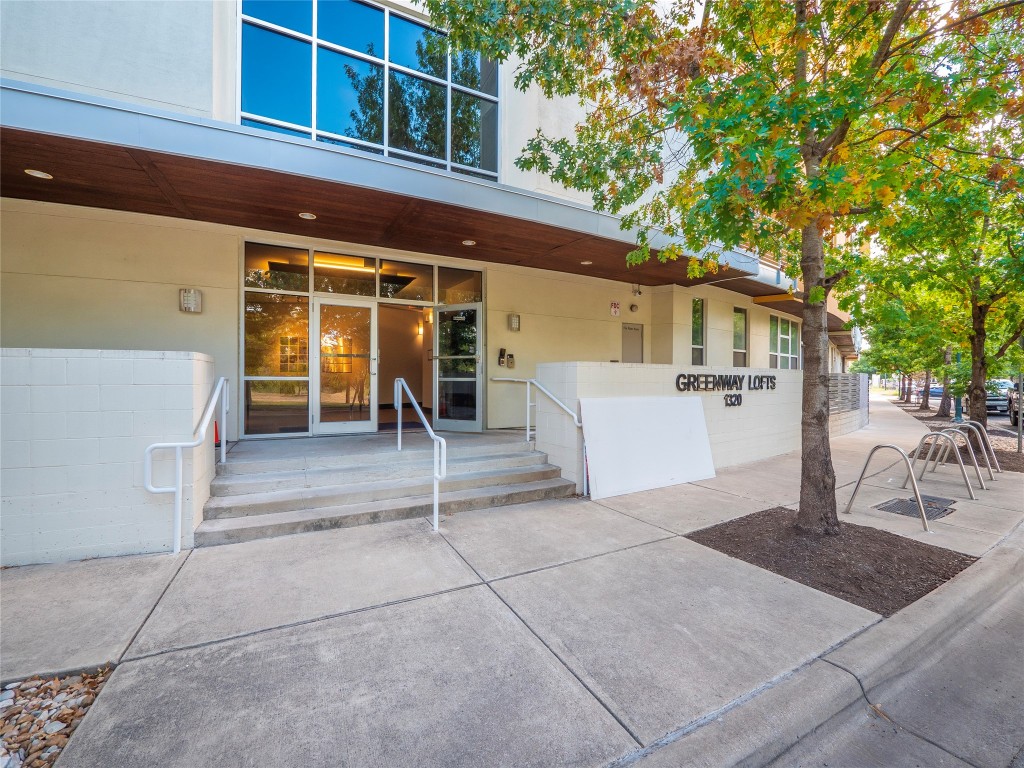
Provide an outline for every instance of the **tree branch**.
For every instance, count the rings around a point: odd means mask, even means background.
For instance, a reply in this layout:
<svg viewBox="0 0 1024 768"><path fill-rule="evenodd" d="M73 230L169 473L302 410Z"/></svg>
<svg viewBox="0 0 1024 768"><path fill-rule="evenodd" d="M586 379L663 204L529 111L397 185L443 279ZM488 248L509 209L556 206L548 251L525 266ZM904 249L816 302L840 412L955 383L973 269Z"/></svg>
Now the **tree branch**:
<svg viewBox="0 0 1024 768"><path fill-rule="evenodd" d="M901 43L890 50L890 55L906 47L914 45L919 42L941 32L947 31L979 18L1004 10L1019 6L1024 5L1024 0L1011 0L1011 2L1007 2L973 14L961 18L942 27L932 29L922 34Z"/></svg>

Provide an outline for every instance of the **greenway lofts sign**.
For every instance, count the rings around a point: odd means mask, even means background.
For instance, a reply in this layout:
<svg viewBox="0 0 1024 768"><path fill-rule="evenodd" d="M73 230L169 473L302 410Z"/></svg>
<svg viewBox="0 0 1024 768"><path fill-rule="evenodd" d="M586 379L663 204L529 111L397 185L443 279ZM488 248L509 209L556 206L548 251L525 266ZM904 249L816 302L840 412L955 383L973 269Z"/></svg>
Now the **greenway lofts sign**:
<svg viewBox="0 0 1024 768"><path fill-rule="evenodd" d="M750 391L765 390L776 390L776 376L772 375L712 374L683 374L676 376L676 388L682 392L718 391L739 393L745 388ZM725 406L738 406L742 404L742 394L725 394Z"/></svg>

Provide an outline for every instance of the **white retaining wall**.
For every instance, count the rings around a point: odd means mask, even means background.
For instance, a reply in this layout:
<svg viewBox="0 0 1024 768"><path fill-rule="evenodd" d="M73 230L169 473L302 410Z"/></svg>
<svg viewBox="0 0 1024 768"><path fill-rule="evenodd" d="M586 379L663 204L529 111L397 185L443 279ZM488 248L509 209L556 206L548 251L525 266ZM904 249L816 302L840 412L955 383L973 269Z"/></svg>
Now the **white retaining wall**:
<svg viewBox="0 0 1024 768"><path fill-rule="evenodd" d="M155 442L191 440L214 382L214 360L209 356L192 352L4 348L0 357L0 395L2 458L0 465L0 563L13 565L172 550L173 494L153 495L143 486L143 458L146 447ZM191 547L214 472L213 430L203 447L185 452L182 548ZM164 451L154 463L154 483L159 486L173 485L174 451Z"/></svg>
<svg viewBox="0 0 1024 768"><path fill-rule="evenodd" d="M715 467L719 468L748 462L799 449L802 375L801 371L706 366L681 369L673 365L568 362L538 364L536 379L570 408L577 412L580 397L673 396L702 398ZM552 463L562 468L562 476L577 483L577 490L582 492L583 452L582 433L566 414L541 393L536 393L537 448L548 454ZM715 391L681 392L676 388L676 378L680 373L742 375L745 379L743 389L735 392ZM775 376L775 390L748 390L747 376ZM725 406L725 394L742 394L742 405Z"/></svg>

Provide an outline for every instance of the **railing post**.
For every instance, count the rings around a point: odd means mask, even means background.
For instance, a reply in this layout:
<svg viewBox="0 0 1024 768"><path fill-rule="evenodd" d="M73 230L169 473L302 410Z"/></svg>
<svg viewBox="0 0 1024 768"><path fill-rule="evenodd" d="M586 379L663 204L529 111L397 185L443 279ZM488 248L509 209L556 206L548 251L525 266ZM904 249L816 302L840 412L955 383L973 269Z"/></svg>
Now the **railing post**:
<svg viewBox="0 0 1024 768"><path fill-rule="evenodd" d="M525 421L526 427L526 441L530 443L530 420L531 398L531 384L530 380L526 380L526 417Z"/></svg>
<svg viewBox="0 0 1024 768"><path fill-rule="evenodd" d="M226 463L227 427L228 397L228 387L226 381L221 393L221 406L220 410L221 424L221 428L223 432L220 443L220 463Z"/></svg>
<svg viewBox="0 0 1024 768"><path fill-rule="evenodd" d="M175 480L174 503L174 526L173 553L176 555L180 553L180 543L182 516L183 474L183 452L181 447L177 447L175 453Z"/></svg>
<svg viewBox="0 0 1024 768"><path fill-rule="evenodd" d="M396 378L394 384L393 404L397 412L398 425L397 426L397 450L402 451L402 407L401 403L402 395L400 380Z"/></svg>

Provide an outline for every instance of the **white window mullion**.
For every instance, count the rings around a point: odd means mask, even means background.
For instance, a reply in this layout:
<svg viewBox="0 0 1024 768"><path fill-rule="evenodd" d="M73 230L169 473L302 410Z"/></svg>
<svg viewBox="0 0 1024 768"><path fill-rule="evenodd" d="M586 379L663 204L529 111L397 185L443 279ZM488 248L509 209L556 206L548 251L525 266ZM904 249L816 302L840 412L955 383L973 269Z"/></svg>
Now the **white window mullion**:
<svg viewBox="0 0 1024 768"><path fill-rule="evenodd" d="M384 8L384 17L383 88L383 132L382 137L385 157L390 156L389 132L390 74L390 9Z"/></svg>
<svg viewBox="0 0 1024 768"><path fill-rule="evenodd" d="M316 139L317 117L317 96L318 90L317 86L318 66L318 3L314 0L312 10L312 59L311 64L312 68L311 107L311 123L312 135L314 142Z"/></svg>

